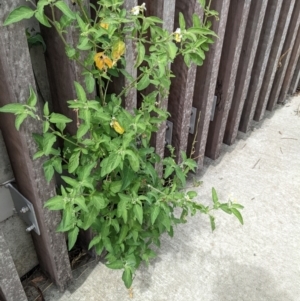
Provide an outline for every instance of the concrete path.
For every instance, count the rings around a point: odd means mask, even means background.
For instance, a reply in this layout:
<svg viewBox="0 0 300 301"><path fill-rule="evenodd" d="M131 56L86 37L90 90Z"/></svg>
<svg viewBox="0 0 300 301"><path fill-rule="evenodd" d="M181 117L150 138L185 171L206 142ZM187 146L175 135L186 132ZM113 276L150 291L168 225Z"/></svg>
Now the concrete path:
<svg viewBox="0 0 300 301"><path fill-rule="evenodd" d="M188 223L177 228L173 239L165 236L157 259L153 261L149 268L143 267L137 272L133 287L133 300L121 281L121 272L108 269L100 263L95 267L88 268L64 294L58 294L53 287L44 292L46 301L84 301L124 301L128 300L145 301L294 301L300 301L300 97L297 97L283 107L278 108L274 114L270 114L262 123L256 125L248 135L239 137L238 141L231 147L224 146L224 156L215 162L206 159L204 172L198 177L204 182L198 189L199 201L210 202L211 187L215 186L221 200L227 200L231 197L246 207L243 211L244 227L233 217L221 212L216 215L217 229L212 234L207 216L198 215L189 219Z"/></svg>

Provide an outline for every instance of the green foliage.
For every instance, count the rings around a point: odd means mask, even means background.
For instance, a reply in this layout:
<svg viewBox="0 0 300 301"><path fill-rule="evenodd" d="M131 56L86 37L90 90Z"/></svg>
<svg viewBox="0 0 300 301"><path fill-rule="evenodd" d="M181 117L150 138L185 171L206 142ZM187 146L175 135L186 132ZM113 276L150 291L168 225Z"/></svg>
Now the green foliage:
<svg viewBox="0 0 300 301"><path fill-rule="evenodd" d="M38 116L36 106L37 98L32 88L26 104L9 104L0 108L0 112L12 113L16 115L16 127L19 128L26 117L30 116L41 122L42 134L34 134L38 149L33 158L48 157L43 166L47 181L51 181L55 173L64 174L61 178L64 182L56 195L44 204L49 210L62 210L62 219L56 231L68 232L68 246L70 250L74 246L80 229L92 228L96 235L90 243L100 255L105 249L107 267L114 269L124 269L122 278L127 288L131 287L135 271L143 260L146 264L157 255L152 249L153 245L160 246L160 236L166 232L172 237L175 225L186 222L187 215L193 215L198 211L209 216L212 228L215 229L215 221L211 211L219 209L234 215L243 223L239 210L242 206L231 203L220 203L214 188L212 193L213 207L204 206L197 199L197 192L185 190L187 173L194 171L198 165L183 152L180 166L175 162L172 147L171 156L161 159L150 145L150 137L167 118L169 114L160 106L160 100L168 95L173 74L170 69L170 64L179 55L183 56L187 65L194 63L201 66L215 34L209 28L209 21L203 22L194 14L192 27L187 29L183 14L179 16L180 28L171 33L161 28L162 20L154 16L144 17L144 5L134 7L130 13L121 6L123 1L111 0L100 0L97 7L91 6L97 14L94 20L90 19L80 0L76 0L78 11L74 12L62 1L39 0L35 11L27 7L20 7L11 12L5 22L6 25L34 16L45 26L53 26L58 32L65 46L67 56L84 67L85 88L79 82L74 82L77 98L68 101L69 109L75 111L78 117L76 135L70 136L65 129L72 120L64 115L50 111L47 102L43 107L43 116ZM126 48L125 40L136 42L137 54L135 65L140 75L135 79L125 71L126 60L124 56ZM133 87L142 92L143 100L140 107L132 112L125 110L121 105L123 96ZM121 75L127 78L128 85L123 87L119 95L107 93L109 82ZM72 25L78 32L79 40L77 45L69 45L65 40L62 33ZM63 15L60 20L50 19L43 14L45 6L59 9ZM100 94L90 101L86 94L94 91L96 85ZM163 174L161 177L155 168L156 163L163 165ZM59 140L63 141L61 149L55 144ZM214 15L206 6L205 10L207 15ZM205 1L201 0L201 5L205 7Z"/></svg>

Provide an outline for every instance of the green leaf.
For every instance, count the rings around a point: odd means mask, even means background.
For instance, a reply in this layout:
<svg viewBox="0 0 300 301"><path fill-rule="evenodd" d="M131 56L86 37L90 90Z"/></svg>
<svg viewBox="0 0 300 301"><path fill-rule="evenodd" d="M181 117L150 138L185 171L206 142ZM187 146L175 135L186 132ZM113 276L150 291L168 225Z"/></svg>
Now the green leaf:
<svg viewBox="0 0 300 301"><path fill-rule="evenodd" d="M55 124L58 123L68 123L72 122L72 119L69 118L61 114L57 113L51 113L50 118L50 122Z"/></svg>
<svg viewBox="0 0 300 301"><path fill-rule="evenodd" d="M0 108L0 112L7 113L15 113L19 114L24 112L25 110L24 106L22 104L18 103L12 103L10 104L4 105L4 106Z"/></svg>
<svg viewBox="0 0 300 301"><path fill-rule="evenodd" d="M240 212L238 212L240 211L234 208L230 208L232 213L235 215L242 225L244 224L243 222L243 218Z"/></svg>
<svg viewBox="0 0 300 301"><path fill-rule="evenodd" d="M49 28L51 28L51 26L46 16L43 12L44 11L39 10L37 12L36 10L35 17L42 25L43 25Z"/></svg>
<svg viewBox="0 0 300 301"><path fill-rule="evenodd" d="M79 126L79 127L77 131L77 139L79 139L83 137L88 131L90 128L89 124L83 123Z"/></svg>
<svg viewBox="0 0 300 301"><path fill-rule="evenodd" d="M170 42L168 42L167 46L169 57L172 59L170 60L174 60L174 59L176 56L178 48L177 47L175 44L176 43Z"/></svg>
<svg viewBox="0 0 300 301"><path fill-rule="evenodd" d="M209 215L211 227L212 231L214 231L216 226L215 225L215 218L213 216Z"/></svg>
<svg viewBox="0 0 300 301"><path fill-rule="evenodd" d="M74 20L76 19L76 15L72 11L67 5L64 1L58 1L53 4L66 16L70 19Z"/></svg>
<svg viewBox="0 0 300 301"><path fill-rule="evenodd" d="M24 114L17 115L15 121L15 126L18 131L19 131L20 127L23 122L27 117L28 115L26 113L22 113Z"/></svg>
<svg viewBox="0 0 300 301"><path fill-rule="evenodd" d="M86 93L85 92L83 88L79 83L75 81L74 83L77 96L78 100L85 102L87 101Z"/></svg>
<svg viewBox="0 0 300 301"><path fill-rule="evenodd" d="M63 214L61 223L58 226L56 230L58 232L65 232L70 230L73 229L74 216L73 215L73 209L70 205L69 207L67 207L63 210Z"/></svg>
<svg viewBox="0 0 300 301"><path fill-rule="evenodd" d="M65 47L65 51L68 57L69 58L71 59L75 57L76 55L76 49L73 48L68 45L68 46Z"/></svg>
<svg viewBox="0 0 300 301"><path fill-rule="evenodd" d="M111 269L122 269L124 266L123 262L120 260L116 260L116 261L106 264L107 267Z"/></svg>
<svg viewBox="0 0 300 301"><path fill-rule="evenodd" d="M61 177L66 183L70 185L70 186L75 188L79 186L79 184L76 180L66 176L61 176Z"/></svg>
<svg viewBox="0 0 300 301"><path fill-rule="evenodd" d="M92 93L94 91L95 87L95 80L92 74L90 73L89 73L85 75L85 82L86 88L88 93Z"/></svg>
<svg viewBox="0 0 300 301"><path fill-rule="evenodd" d="M89 211L85 202L85 198L83 196L79 196L74 199L74 203L78 205L82 210L88 213Z"/></svg>
<svg viewBox="0 0 300 301"><path fill-rule="evenodd" d="M217 193L214 187L212 189L212 199L214 204L217 205L218 203L218 198Z"/></svg>
<svg viewBox="0 0 300 301"><path fill-rule="evenodd" d="M68 171L69 173L73 173L77 168L79 166L79 162L80 152L76 152L72 154L69 160L68 167Z"/></svg>
<svg viewBox="0 0 300 301"><path fill-rule="evenodd" d="M57 158L52 158L52 160L53 166L57 173L61 174L62 172L62 158L60 157L55 157Z"/></svg>
<svg viewBox="0 0 300 301"><path fill-rule="evenodd" d="M197 14L193 14L192 20L193 18L193 27L200 28L201 26L201 22L199 16Z"/></svg>
<svg viewBox="0 0 300 301"><path fill-rule="evenodd" d="M137 172L138 171L140 166L139 161L139 159L137 155L131 150L126 150L125 153L127 154L130 165L133 170L133 171Z"/></svg>
<svg viewBox="0 0 300 301"><path fill-rule="evenodd" d="M50 182L54 174L54 168L53 168L51 160L46 161L43 165L43 168L46 180L48 181L46 182Z"/></svg>
<svg viewBox="0 0 300 301"><path fill-rule="evenodd" d="M180 168L176 168L175 171L176 175L180 181L183 187L186 185L186 177L185 175Z"/></svg>
<svg viewBox="0 0 300 301"><path fill-rule="evenodd" d="M97 235L99 236L95 236L91 241L89 244L88 249L90 250L92 247L100 242L102 238L101 235Z"/></svg>
<svg viewBox="0 0 300 301"><path fill-rule="evenodd" d="M47 101L44 105L43 109L43 113L45 116L49 116L49 106Z"/></svg>
<svg viewBox="0 0 300 301"><path fill-rule="evenodd" d="M47 121L44 121L43 124L43 133L46 134L44 133L48 132L50 125L51 124Z"/></svg>
<svg viewBox="0 0 300 301"><path fill-rule="evenodd" d="M44 207L49 209L52 210L60 210L65 209L65 205L64 198L62 196L58 196L58 195L49 199L44 205Z"/></svg>
<svg viewBox="0 0 300 301"><path fill-rule="evenodd" d="M151 208L151 221L152 225L154 224L160 212L160 207L157 205L155 205L155 206Z"/></svg>
<svg viewBox="0 0 300 301"><path fill-rule="evenodd" d="M28 19L32 17L34 15L34 11L30 8L27 6L22 6L18 7L11 12L10 13L6 19L3 24L5 26L10 24L15 23L24 19Z"/></svg>
<svg viewBox="0 0 300 301"><path fill-rule="evenodd" d="M123 242L127 235L129 230L127 225L123 225L121 229L121 230L117 243L119 244Z"/></svg>
<svg viewBox="0 0 300 301"><path fill-rule="evenodd" d="M143 224L143 209L141 205L137 204L135 204L133 210L136 217L141 225Z"/></svg>
<svg viewBox="0 0 300 301"><path fill-rule="evenodd" d="M44 153L43 151L39 151L35 153L33 157L33 160L37 160L36 159L41 157L45 154Z"/></svg>
<svg viewBox="0 0 300 301"><path fill-rule="evenodd" d="M101 177L103 177L111 172L118 167L121 162L121 157L120 155L115 153L111 153L109 156L102 160L100 166L102 167L101 172Z"/></svg>
<svg viewBox="0 0 300 301"><path fill-rule="evenodd" d="M77 227L73 227L75 228L69 231L68 232L68 249L69 251L73 248L75 244L79 233L79 228Z"/></svg>
<svg viewBox="0 0 300 301"><path fill-rule="evenodd" d="M184 16L181 11L179 14L179 22L180 28L183 32L184 29L185 31L186 25Z"/></svg>
<svg viewBox="0 0 300 301"><path fill-rule="evenodd" d="M35 106L37 102L37 97L33 89L32 88L31 86L30 88L30 95L27 101L27 105L31 107L35 107Z"/></svg>
<svg viewBox="0 0 300 301"><path fill-rule="evenodd" d="M140 41L137 46L138 53L137 58L136 64L135 64L134 68L138 68L136 67L140 66L144 59L145 55L145 48L144 46Z"/></svg>
<svg viewBox="0 0 300 301"><path fill-rule="evenodd" d="M56 142L56 136L52 133L46 133L44 134L43 145L43 150L45 155L49 155L52 149L53 144Z"/></svg>
<svg viewBox="0 0 300 301"><path fill-rule="evenodd" d="M127 289L129 289L131 287L133 280L132 276L132 272L130 268L131 267L125 267L125 269L122 275L122 279Z"/></svg>
<svg viewBox="0 0 300 301"><path fill-rule="evenodd" d="M145 73L138 83L137 86L137 90L139 91L143 90L149 86L150 82L149 74Z"/></svg>
<svg viewBox="0 0 300 301"><path fill-rule="evenodd" d="M193 191L188 191L187 194L191 200L192 199L195 198L197 196L197 192Z"/></svg>

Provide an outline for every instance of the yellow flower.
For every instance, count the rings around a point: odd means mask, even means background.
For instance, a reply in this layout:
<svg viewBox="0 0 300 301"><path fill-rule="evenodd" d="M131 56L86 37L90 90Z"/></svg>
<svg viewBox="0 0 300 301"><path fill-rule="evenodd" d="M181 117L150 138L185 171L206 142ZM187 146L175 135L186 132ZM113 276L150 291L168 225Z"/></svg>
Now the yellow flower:
<svg viewBox="0 0 300 301"><path fill-rule="evenodd" d="M94 61L98 69L101 70L107 71L107 68L111 68L113 67L113 63L111 59L107 56L103 53L105 52L98 52L100 53L96 53L94 57Z"/></svg>
<svg viewBox="0 0 300 301"><path fill-rule="evenodd" d="M114 119L113 119L110 124L111 127L115 129L114 130L118 133L122 135L125 131L123 127Z"/></svg>
<svg viewBox="0 0 300 301"><path fill-rule="evenodd" d="M109 26L109 24L107 23L101 22L100 24L100 28L101 27L105 29L108 30Z"/></svg>
<svg viewBox="0 0 300 301"><path fill-rule="evenodd" d="M178 27L174 33L175 37L174 36L175 41L179 43L180 41L181 43L182 36L180 27L179 29Z"/></svg>

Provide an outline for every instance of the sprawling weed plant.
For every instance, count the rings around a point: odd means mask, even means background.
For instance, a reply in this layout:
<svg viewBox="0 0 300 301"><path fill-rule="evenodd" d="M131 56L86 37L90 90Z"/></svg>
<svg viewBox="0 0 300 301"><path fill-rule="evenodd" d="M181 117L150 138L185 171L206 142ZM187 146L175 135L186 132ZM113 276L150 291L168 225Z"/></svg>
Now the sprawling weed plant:
<svg viewBox="0 0 300 301"><path fill-rule="evenodd" d="M197 15L193 15L193 26L187 29L183 14L179 15L180 26L175 32L169 32L161 27L162 20L154 16L146 16L146 5L135 6L129 11L123 8L123 0L99 0L96 5L85 6L82 0L74 0L75 9L71 10L65 1L57 0L40 0L36 3L30 0L30 5L18 7L9 14L4 24L5 26L34 16L43 26L55 28L65 46L66 55L82 67L85 83L74 82L77 98L68 101L69 108L77 113L77 131L75 135L68 134L65 129L72 120L62 114L49 111L48 103L44 104L42 116L37 113L37 97L32 87L26 104L16 103L3 106L0 111L16 114L15 125L18 130L23 121L29 116L41 122L41 133L33 135L38 149L33 158L47 157L43 167L46 179L50 181L55 173L60 174L63 182L56 195L46 202L45 207L62 212L62 219L56 231L67 232L69 250L74 246L80 229L86 230L92 228L95 234L89 246L94 247L99 255L106 250L106 264L110 269L124 269L122 278L127 288L131 287L135 272L142 261L148 262L156 256L152 245L160 246L161 235L166 232L173 237L174 226L185 222L189 214L193 215L198 211L208 215L213 229L215 225L212 211L220 208L227 213L233 214L243 223L242 217L239 211L243 206L230 202L220 204L215 189L212 190L212 206L205 206L196 199L197 192L185 190L187 173L196 169L195 161L182 153L182 164L175 163L172 147L170 156L162 159L156 153L150 142L151 135L157 131L160 124L166 120L169 114L161 105L161 101L168 96L172 75L170 65L177 56L183 56L185 63L189 66L193 63L201 66L215 34L211 29L210 17L217 17L217 13L203 0L199 1L203 8L205 16L203 22ZM138 69L138 75L135 79L126 70L126 42L135 42L137 53L134 68ZM122 107L122 100L131 89L138 89L142 98L140 106L131 112ZM126 84L118 94L109 94L109 85L119 76L126 77ZM79 36L78 44L70 45L65 38L66 30L75 30ZM86 95L96 90L98 95L90 101ZM162 177L154 167L158 165L163 166ZM62 16L59 20L54 17L57 9L61 11ZM47 5L52 13L46 15L44 10ZM63 145L60 149L57 145Z"/></svg>

